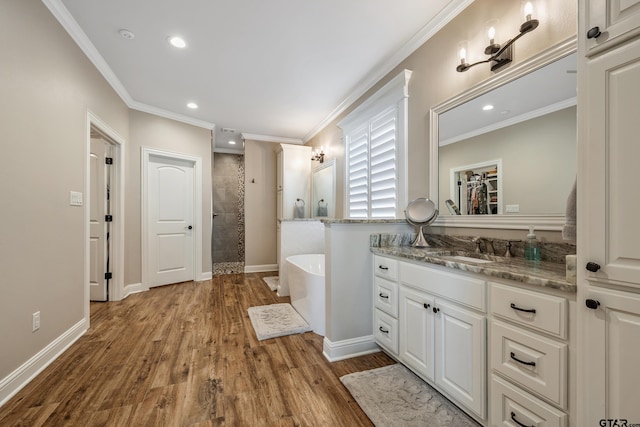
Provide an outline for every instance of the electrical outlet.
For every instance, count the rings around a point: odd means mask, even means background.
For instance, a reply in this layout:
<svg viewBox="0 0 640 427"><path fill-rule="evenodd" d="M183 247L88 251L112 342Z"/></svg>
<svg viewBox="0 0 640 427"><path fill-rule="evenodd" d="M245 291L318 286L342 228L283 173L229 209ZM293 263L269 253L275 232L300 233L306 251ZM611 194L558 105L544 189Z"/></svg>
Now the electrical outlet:
<svg viewBox="0 0 640 427"><path fill-rule="evenodd" d="M34 332L40 329L40 311L36 311L38 312L33 313L32 318L32 331Z"/></svg>
<svg viewBox="0 0 640 427"><path fill-rule="evenodd" d="M506 212L509 213L519 213L519 204L513 204L511 205L507 204L506 207Z"/></svg>

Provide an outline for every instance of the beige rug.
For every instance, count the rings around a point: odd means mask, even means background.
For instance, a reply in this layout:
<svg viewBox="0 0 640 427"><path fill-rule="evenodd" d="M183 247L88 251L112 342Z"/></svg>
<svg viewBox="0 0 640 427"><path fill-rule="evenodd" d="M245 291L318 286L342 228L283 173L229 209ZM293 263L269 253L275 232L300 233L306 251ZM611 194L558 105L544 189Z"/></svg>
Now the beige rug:
<svg viewBox="0 0 640 427"><path fill-rule="evenodd" d="M248 313L258 340L263 340L271 338L311 331L309 324L300 316L290 304L286 303L282 303L248 308Z"/></svg>
<svg viewBox="0 0 640 427"><path fill-rule="evenodd" d="M407 427L411 426L446 427L476 427L480 425L401 364L396 364L376 369L346 375L339 378L375 426L380 427Z"/></svg>
<svg viewBox="0 0 640 427"><path fill-rule="evenodd" d="M271 276L269 277L264 277L263 280L272 291L276 291L279 284L279 276Z"/></svg>

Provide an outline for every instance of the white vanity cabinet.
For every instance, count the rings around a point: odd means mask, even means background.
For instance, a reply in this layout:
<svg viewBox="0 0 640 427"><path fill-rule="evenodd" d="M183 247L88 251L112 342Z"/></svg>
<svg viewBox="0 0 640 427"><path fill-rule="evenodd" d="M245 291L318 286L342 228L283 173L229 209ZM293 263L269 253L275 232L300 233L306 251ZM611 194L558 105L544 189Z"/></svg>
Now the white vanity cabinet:
<svg viewBox="0 0 640 427"><path fill-rule="evenodd" d="M640 408L639 401L640 368L637 362L640 350L640 225L637 214L640 202L635 185L640 154L638 114L640 107L640 0L619 1L585 0L579 6L579 75L578 124L578 245L578 320L581 330L578 346L578 418L579 425L598 425L603 420L614 420L619 425L640 423ZM600 26L601 36L595 39L587 39L586 32L594 26Z"/></svg>
<svg viewBox="0 0 640 427"><path fill-rule="evenodd" d="M495 427L516 425L535 426L569 426L569 352L570 348L569 317L569 300L561 295L547 293L537 288L533 290L512 285L492 282L490 286L490 332L489 359L491 372L490 397L490 425Z"/></svg>
<svg viewBox="0 0 640 427"><path fill-rule="evenodd" d="M399 346L398 331L398 285L397 281L398 261L393 259L378 256L374 256L374 337L377 343L383 347L394 356L398 355Z"/></svg>
<svg viewBox="0 0 640 427"><path fill-rule="evenodd" d="M480 420L486 420L486 281L461 273L452 273L443 268L430 267L383 257L375 256L374 335L378 343L388 351L393 348L392 355L444 394ZM394 291L388 292L390 282L397 286L397 301L399 305L396 317L392 315L393 311L386 306L386 297L381 301L381 295L393 295Z"/></svg>

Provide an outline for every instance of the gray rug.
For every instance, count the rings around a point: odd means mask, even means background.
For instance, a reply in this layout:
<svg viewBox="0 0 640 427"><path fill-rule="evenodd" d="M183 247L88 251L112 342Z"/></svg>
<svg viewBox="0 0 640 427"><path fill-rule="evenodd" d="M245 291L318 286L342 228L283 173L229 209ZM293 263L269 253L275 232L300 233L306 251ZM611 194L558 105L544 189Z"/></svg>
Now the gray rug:
<svg viewBox="0 0 640 427"><path fill-rule="evenodd" d="M290 304L286 303L282 303L248 308L248 313L252 324L257 336L258 340L263 340L271 338L311 331L309 324L300 316Z"/></svg>
<svg viewBox="0 0 640 427"><path fill-rule="evenodd" d="M269 277L264 277L263 280L272 291L276 291L279 284L279 276L271 276Z"/></svg>
<svg viewBox="0 0 640 427"><path fill-rule="evenodd" d="M455 427L476 427L480 425L401 364L396 364L380 368L346 375L340 379L375 426L380 427L402 426Z"/></svg>

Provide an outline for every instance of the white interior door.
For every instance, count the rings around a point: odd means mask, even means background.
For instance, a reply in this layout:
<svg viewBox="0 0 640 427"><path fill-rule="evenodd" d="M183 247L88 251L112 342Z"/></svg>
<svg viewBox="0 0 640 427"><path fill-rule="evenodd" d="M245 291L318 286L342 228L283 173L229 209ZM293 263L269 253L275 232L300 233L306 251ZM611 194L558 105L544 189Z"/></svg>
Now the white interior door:
<svg viewBox="0 0 640 427"><path fill-rule="evenodd" d="M105 221L107 202L106 198L107 174L107 167L105 163L108 145L104 140L92 137L90 147L90 192L89 196L90 202L90 275L89 279L90 301L107 301L108 296L107 287L107 281L105 277L108 255L106 238L107 234L107 227Z"/></svg>
<svg viewBox="0 0 640 427"><path fill-rule="evenodd" d="M161 156L150 155L147 170L147 187L146 196L148 233L146 268L148 273L147 278L149 287L194 280L194 197L194 163L187 160L173 159Z"/></svg>

